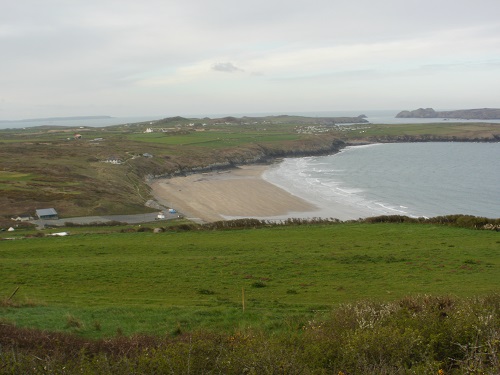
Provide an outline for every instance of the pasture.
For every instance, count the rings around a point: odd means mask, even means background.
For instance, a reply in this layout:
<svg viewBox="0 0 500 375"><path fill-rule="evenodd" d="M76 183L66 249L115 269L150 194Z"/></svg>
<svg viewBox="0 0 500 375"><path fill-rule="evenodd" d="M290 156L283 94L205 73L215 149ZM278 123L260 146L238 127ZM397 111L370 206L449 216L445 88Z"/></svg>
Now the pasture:
<svg viewBox="0 0 500 375"><path fill-rule="evenodd" d="M130 233L76 234L66 237L28 238L2 242L0 248L0 296L5 302L18 286L18 292L0 308L2 320L18 325L58 331L76 332L87 337L113 336L118 332L128 335L136 333L164 334L178 330L206 329L228 331L254 326L269 331L286 330L291 318L305 319L315 314L329 311L339 304L364 300L379 301L394 301L406 296L427 295L479 296L498 292L500 283L500 238L497 232L424 224L379 224L341 223L214 231L203 230Z"/></svg>

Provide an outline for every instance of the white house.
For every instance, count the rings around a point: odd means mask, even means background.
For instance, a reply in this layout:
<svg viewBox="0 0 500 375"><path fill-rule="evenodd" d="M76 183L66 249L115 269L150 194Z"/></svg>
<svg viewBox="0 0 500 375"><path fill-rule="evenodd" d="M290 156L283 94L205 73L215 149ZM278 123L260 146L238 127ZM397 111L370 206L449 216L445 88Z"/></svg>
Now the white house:
<svg viewBox="0 0 500 375"><path fill-rule="evenodd" d="M106 160L107 163L116 164L122 164L122 160L120 158L116 157L111 157Z"/></svg>
<svg viewBox="0 0 500 375"><path fill-rule="evenodd" d="M33 217L32 217L28 215L20 215L22 216L18 216L15 218L11 218L11 220L23 222L33 220Z"/></svg>

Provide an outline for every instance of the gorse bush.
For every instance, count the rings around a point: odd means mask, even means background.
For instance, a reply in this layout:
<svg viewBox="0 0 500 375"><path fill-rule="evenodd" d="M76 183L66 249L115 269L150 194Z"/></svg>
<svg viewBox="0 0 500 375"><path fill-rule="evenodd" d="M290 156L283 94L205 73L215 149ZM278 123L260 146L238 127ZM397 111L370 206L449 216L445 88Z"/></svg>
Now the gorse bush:
<svg viewBox="0 0 500 375"><path fill-rule="evenodd" d="M347 304L333 311L330 317L320 322L310 322L306 329L306 336L310 342L309 348L316 348L317 360L332 370L341 367L355 373L401 373L403 369L419 369L424 373L432 373L439 368L444 369L445 373L461 373L471 361L477 361L478 352L490 365L476 363L475 371L487 371L484 373L495 373L498 369L497 357L500 344L497 339L499 334L499 297L481 299L455 300L448 297L424 297L406 298L398 302L385 304L369 303ZM469 348L473 345L476 351L466 352L463 345ZM309 353L310 359L315 353Z"/></svg>
<svg viewBox="0 0 500 375"><path fill-rule="evenodd" d="M149 374L165 373L188 374L424 374L498 374L500 369L500 294L478 298L462 299L429 296L409 297L394 302L382 303L366 301L342 305L326 313L317 314L313 319L297 324L300 320L295 320L287 332L268 332L253 330L238 330L232 333L220 333L209 331L199 331L171 336L118 336L112 339L85 340L73 335L25 329L6 324L0 324L0 374L36 373L67 374L71 373L90 374L130 374L134 373Z"/></svg>

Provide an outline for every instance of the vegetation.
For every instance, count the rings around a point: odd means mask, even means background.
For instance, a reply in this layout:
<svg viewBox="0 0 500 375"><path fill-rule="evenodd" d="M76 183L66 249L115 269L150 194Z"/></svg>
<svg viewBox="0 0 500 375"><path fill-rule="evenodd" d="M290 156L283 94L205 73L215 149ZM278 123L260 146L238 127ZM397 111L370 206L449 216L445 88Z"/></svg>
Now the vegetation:
<svg viewBox="0 0 500 375"><path fill-rule="evenodd" d="M499 261L497 232L444 226L409 224L320 223L230 230L199 230L186 224L177 225L158 234L146 231L132 233L76 234L66 237L33 238L4 242L0 250L2 278L0 282L0 295L6 298L19 286L19 290L2 313L3 318L18 325L53 330L73 332L74 326L67 326L64 318L68 313L82 322L77 332L90 337L115 335L117 329L128 335L135 333L169 332L180 327L184 330L203 328L229 330L239 326L263 327L272 330L283 328L282 318L289 314L307 315L316 310L329 310L338 303L367 299L383 301L418 294L444 295L452 291L458 296L467 297L497 292L500 282L498 270ZM241 316L243 288L245 296L245 315ZM93 320L99 321L100 330L93 329Z"/></svg>
<svg viewBox="0 0 500 375"><path fill-rule="evenodd" d="M67 237L29 238L3 242L0 250L2 278L0 282L1 307L0 340L1 373L75 373L306 373L411 373L422 374L444 372L448 374L478 372L494 374L498 371L499 328L500 243L497 232L431 224L405 223L403 218L383 217L368 223L307 222L295 221L279 226L253 221L236 221L239 229L213 230L214 226L200 226L177 223L159 234L145 231L92 234L97 228ZM460 218L449 217L438 219L456 225Z"/></svg>
<svg viewBox="0 0 500 375"><path fill-rule="evenodd" d="M18 328L8 324L0 324L0 374L34 373L49 374L156 374L160 373L191 374L442 374L497 374L500 369L499 357L500 345L500 295L462 299L444 297L418 296L385 303L365 302L343 304L325 314L313 316L310 320L287 318L287 332L272 335L259 329L237 329L230 333L201 331L155 336L136 335L129 338L119 336L104 340L88 340L65 334ZM79 326L79 322L67 324Z"/></svg>

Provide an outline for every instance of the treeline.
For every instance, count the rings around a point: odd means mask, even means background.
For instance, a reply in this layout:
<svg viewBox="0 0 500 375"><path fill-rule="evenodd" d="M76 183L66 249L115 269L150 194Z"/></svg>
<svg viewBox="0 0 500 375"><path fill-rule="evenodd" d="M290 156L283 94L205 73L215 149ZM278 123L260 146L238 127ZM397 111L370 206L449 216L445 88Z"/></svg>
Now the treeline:
<svg viewBox="0 0 500 375"><path fill-rule="evenodd" d="M282 332L271 332L238 328L233 332L218 332L210 331L184 332L177 330L173 333L155 336L138 335L130 337L119 336L98 340L84 339L75 335L20 328L5 322L0 323L0 374L227 374L447 374L498 374L500 370L500 294L465 299L425 296L409 297L387 303L365 301L341 305L327 313L317 314L312 318L293 316L287 317L288 329Z"/></svg>

